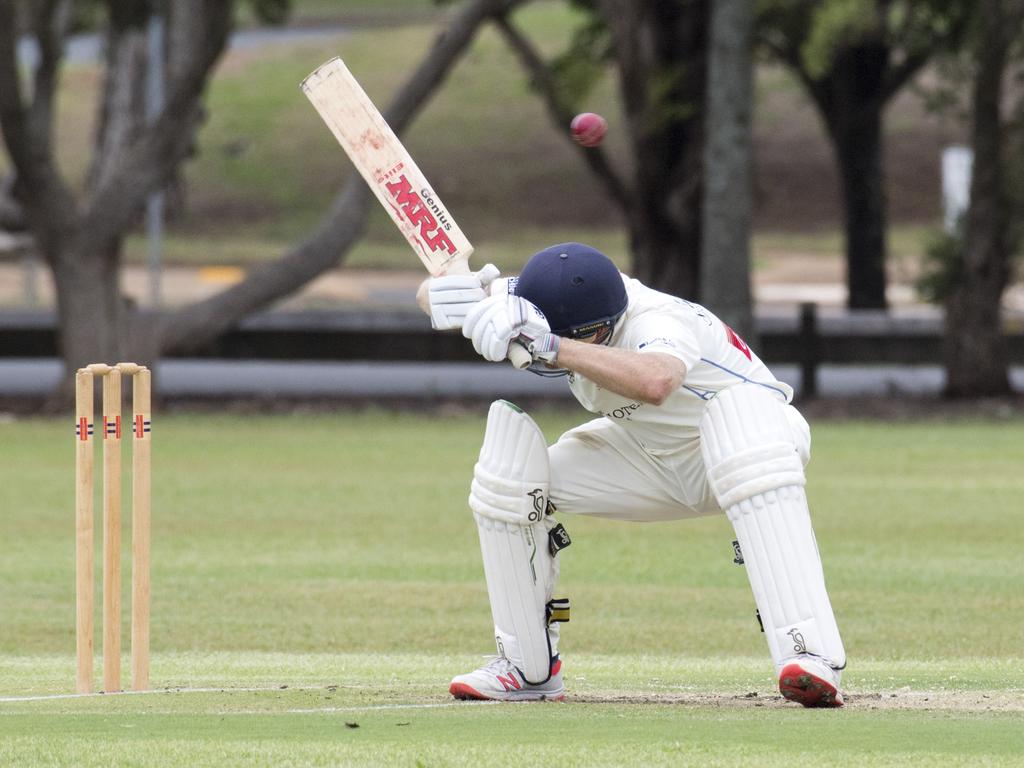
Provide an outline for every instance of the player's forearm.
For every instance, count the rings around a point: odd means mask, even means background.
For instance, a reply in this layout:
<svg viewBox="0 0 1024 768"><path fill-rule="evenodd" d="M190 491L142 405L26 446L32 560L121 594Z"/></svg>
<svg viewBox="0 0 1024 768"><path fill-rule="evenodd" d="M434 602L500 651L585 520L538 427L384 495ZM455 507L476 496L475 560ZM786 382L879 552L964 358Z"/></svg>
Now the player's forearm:
<svg viewBox="0 0 1024 768"><path fill-rule="evenodd" d="M682 362L672 356L659 353L641 353L575 341L570 339L562 339L558 347L557 366L580 374L603 388L620 395L643 402L659 405L681 385L685 376L685 367Z"/></svg>

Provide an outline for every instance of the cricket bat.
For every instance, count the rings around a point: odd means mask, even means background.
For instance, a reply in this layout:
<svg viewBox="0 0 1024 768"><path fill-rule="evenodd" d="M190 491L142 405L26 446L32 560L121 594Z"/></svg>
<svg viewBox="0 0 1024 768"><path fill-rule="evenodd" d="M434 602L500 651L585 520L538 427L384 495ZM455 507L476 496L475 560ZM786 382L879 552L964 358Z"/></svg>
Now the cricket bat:
<svg viewBox="0 0 1024 768"><path fill-rule="evenodd" d="M468 263L473 247L448 210L376 107L340 58L335 57L318 67L301 82L302 89L391 218L431 275L464 274L471 272ZM519 344L509 346L509 358L516 368L526 368L532 361L530 354Z"/></svg>

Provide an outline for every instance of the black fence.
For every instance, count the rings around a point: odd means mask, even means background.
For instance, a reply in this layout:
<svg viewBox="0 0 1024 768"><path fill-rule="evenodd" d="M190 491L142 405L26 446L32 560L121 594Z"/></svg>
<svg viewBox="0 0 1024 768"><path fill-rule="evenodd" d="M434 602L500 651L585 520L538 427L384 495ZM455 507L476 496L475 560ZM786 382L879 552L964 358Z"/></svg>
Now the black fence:
<svg viewBox="0 0 1024 768"><path fill-rule="evenodd" d="M457 333L434 333L426 317L416 310L268 312L251 317L201 350L186 355L191 358L333 361L400 361L469 362L479 361L469 342ZM768 363L798 364L801 368L804 396L813 396L817 391L818 369L824 364L869 364L910 365L941 364L942 320L938 313L899 314L876 311L857 312L820 310L813 304L804 304L799 310L759 316L757 352ZM0 312L0 358L51 358L57 355L54 313L44 311ZM1008 335L1011 363L1024 365L1024 333L1018 331Z"/></svg>

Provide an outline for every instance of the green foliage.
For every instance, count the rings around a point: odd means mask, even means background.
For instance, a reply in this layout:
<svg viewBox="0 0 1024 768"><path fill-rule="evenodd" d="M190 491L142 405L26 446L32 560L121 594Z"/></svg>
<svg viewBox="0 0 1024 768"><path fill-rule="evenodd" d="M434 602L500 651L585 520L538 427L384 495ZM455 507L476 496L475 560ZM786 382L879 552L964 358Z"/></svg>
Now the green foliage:
<svg viewBox="0 0 1024 768"><path fill-rule="evenodd" d="M1011 49L1011 66L1007 77L1008 91L1017 97L1002 128L1003 152L1002 171L1007 213L1006 246L1010 254L1017 254L1024 239L1024 97L1020 89L1024 82L1024 34L1019 34ZM962 275L964 255L963 221L956 234L940 233L932 237L925 250L922 273L915 285L919 296L928 302L942 303ZM937 70L940 74L940 81L926 90L926 103L930 109L943 114L955 116L968 123L972 118L970 100L963 95L970 92L975 65L970 54L970 47L978 44L972 40L966 50L940 58Z"/></svg>
<svg viewBox="0 0 1024 768"><path fill-rule="evenodd" d="M589 3L574 2L575 6L581 11L581 21L574 31L567 49L552 60L550 67L562 102L575 108L589 95L606 71L613 54L611 36L604 18L592 10Z"/></svg>
<svg viewBox="0 0 1024 768"><path fill-rule="evenodd" d="M82 2L73 3L72 11L73 15L70 28L73 33L94 32L100 28L105 17L104 4L98 0L86 0Z"/></svg>
<svg viewBox="0 0 1024 768"><path fill-rule="evenodd" d="M257 20L265 24L278 25L284 24L287 21L292 10L292 0L245 0L251 8Z"/></svg>
<svg viewBox="0 0 1024 768"><path fill-rule="evenodd" d="M873 0L832 0L828 2L815 4L809 35L803 43L801 51L805 67L812 78L819 79L825 76L831 68L838 52L844 48L853 47L879 35L879 21Z"/></svg>
<svg viewBox="0 0 1024 768"><path fill-rule="evenodd" d="M933 71L937 77L919 80L910 86L920 99L926 110L938 116L958 122L962 125L968 125L970 120L970 88L971 64L968 56L961 52L940 56L934 61Z"/></svg>
<svg viewBox="0 0 1024 768"><path fill-rule="evenodd" d="M968 30L970 18L975 4L964 0L918 0L914 2L895 2L890 5L887 20L887 26L892 37L908 52L925 51L939 49L945 52L955 52L961 48Z"/></svg>
<svg viewBox="0 0 1024 768"><path fill-rule="evenodd" d="M942 304L962 277L964 265L964 240L961 226L956 233L938 232L932 236L926 246L922 264L922 271L915 283L917 294L927 303Z"/></svg>
<svg viewBox="0 0 1024 768"><path fill-rule="evenodd" d="M647 84L650 108L646 116L651 128L654 132L660 132L673 123L681 123L693 118L699 107L691 101L683 101L678 96L681 89L680 83L686 79L685 64L674 68L666 67L650 75Z"/></svg>
<svg viewBox="0 0 1024 768"><path fill-rule="evenodd" d="M962 44L973 5L963 0L894 0L887 2L871 0L757 0L758 34L774 54L782 57L788 64L797 66L812 79L826 78L841 51L869 43L885 46L897 54L895 62L940 51L954 51Z"/></svg>

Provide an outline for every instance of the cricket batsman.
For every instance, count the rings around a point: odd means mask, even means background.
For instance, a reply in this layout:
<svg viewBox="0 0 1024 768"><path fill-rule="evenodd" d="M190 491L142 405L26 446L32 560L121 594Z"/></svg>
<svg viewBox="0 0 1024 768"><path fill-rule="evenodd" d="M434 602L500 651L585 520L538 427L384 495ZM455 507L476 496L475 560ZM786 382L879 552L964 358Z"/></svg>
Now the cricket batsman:
<svg viewBox="0 0 1024 768"><path fill-rule="evenodd" d="M499 656L481 668L453 678L449 691L457 698L517 701L564 698L565 690L558 648L560 622L568 621L569 601L553 597L558 574L558 553L570 540L554 514L583 514L630 521L658 521L725 513L734 527L782 695L807 707L841 707L840 674L847 661L829 598L803 487L811 440L808 424L791 403L793 388L779 381L734 331L704 307L651 289L620 273L608 257L587 245L564 242L531 256L518 278L500 278L491 264L474 274L431 278L420 288L420 303L437 329L459 328L487 361L504 361L513 342L528 349L539 372L564 374L575 398L597 417L565 433L549 448L535 422L517 407L503 400L492 403L468 499L478 530Z"/></svg>

